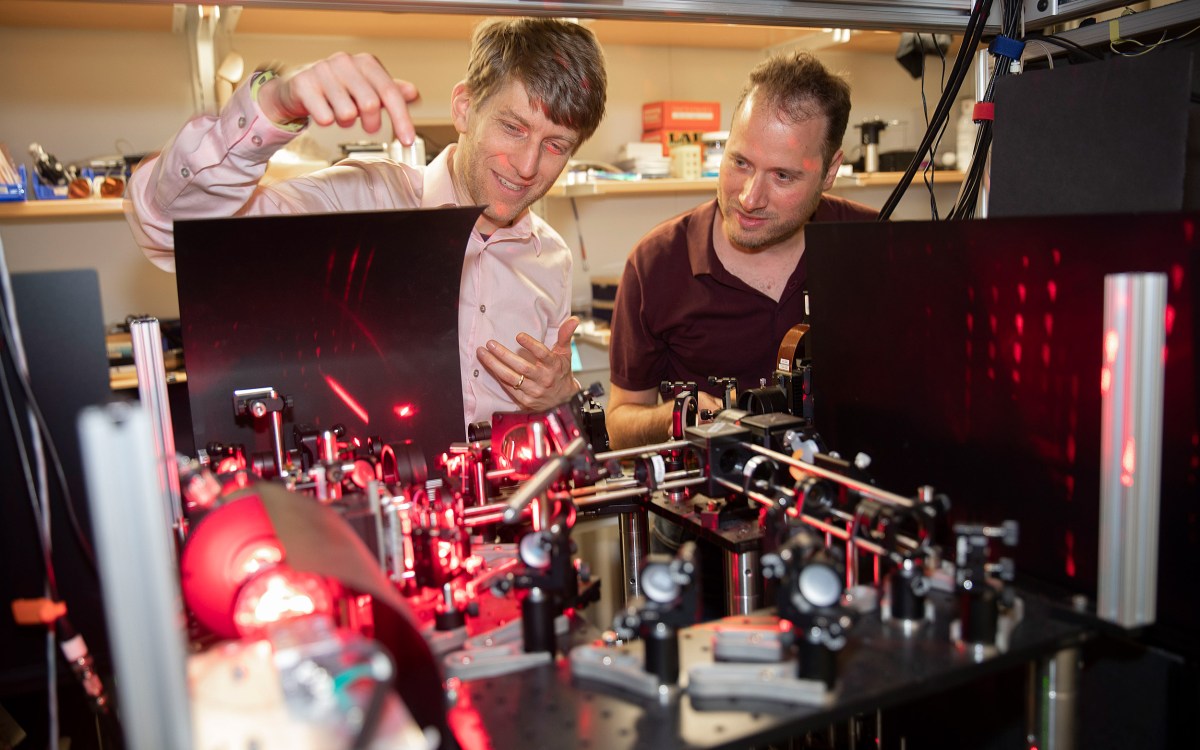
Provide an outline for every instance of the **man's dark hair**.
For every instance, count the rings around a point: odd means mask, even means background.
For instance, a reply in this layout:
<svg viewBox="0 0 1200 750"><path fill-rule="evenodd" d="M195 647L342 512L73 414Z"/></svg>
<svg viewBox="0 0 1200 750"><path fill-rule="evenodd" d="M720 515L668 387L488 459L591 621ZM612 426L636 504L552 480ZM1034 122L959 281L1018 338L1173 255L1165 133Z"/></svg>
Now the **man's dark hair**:
<svg viewBox="0 0 1200 750"><path fill-rule="evenodd" d="M827 169L834 155L841 146L847 125L851 106L849 84L841 77L828 71L814 55L806 52L795 52L773 56L758 64L752 71L739 99L736 111L740 111L741 107L752 93L774 106L796 123L820 116L825 116L828 125L823 150L824 165Z"/></svg>
<svg viewBox="0 0 1200 750"><path fill-rule="evenodd" d="M476 102L483 103L512 80L521 81L535 106L539 106L553 123L578 131L583 142L593 134L605 114L607 81L603 54L593 33L578 23L549 18L519 18L485 21L475 30L466 79L467 89Z"/></svg>

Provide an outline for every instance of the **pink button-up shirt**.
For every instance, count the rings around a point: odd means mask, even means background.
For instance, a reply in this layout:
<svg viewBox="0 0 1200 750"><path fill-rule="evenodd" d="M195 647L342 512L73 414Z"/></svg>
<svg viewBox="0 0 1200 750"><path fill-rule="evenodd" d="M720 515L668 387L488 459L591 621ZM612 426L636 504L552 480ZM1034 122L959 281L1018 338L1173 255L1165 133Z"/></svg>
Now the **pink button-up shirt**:
<svg viewBox="0 0 1200 750"><path fill-rule="evenodd" d="M126 215L139 245L151 261L168 272L174 272L174 219L422 208L471 205L457 194L450 172L453 144L422 170L384 160L348 160L314 174L260 187L270 156L296 136L267 120L244 84L219 115L198 117L189 122L158 156L143 163L131 177L127 190ZM473 229L465 249L459 297L459 356L465 423L490 419L493 412L517 409L500 384L481 366L475 352L491 338L516 352L515 336L524 330L552 347L562 324L569 315L572 254L560 236L543 220L528 210L519 220L485 238Z"/></svg>

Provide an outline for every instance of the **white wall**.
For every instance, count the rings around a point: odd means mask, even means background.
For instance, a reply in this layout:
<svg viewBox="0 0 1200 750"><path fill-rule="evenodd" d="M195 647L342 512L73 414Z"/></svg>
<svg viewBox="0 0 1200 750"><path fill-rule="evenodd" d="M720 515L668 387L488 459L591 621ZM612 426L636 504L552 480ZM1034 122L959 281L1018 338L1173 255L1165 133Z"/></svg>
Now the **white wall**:
<svg viewBox="0 0 1200 750"><path fill-rule="evenodd" d="M187 46L184 37L165 32L63 31L0 28L0 66L21 73L0 77L0 138L19 160L34 140L65 162L118 153L144 153L161 147L192 112ZM14 272L91 266L99 270L106 321L115 322L134 312L167 318L179 315L173 276L158 271L143 259L122 219L0 224L10 267ZM579 150L579 158L611 161L622 143L640 138L641 103L661 99L719 100L727 123L747 71L765 55L761 51L621 46L606 47L610 82L608 116L593 138ZM465 71L467 41L385 40L236 34L233 47L244 56L249 70L266 61L297 64L321 58L337 50L374 52L397 77L413 79L423 94L412 115L423 120L447 119L449 90ZM923 131L919 85L888 55L826 53L821 56L831 68L848 74L855 93L851 124L876 117L902 122L883 131L881 151L914 147ZM704 196L692 195L580 201L581 223L594 273L618 274L625 255L640 236L658 222L701 202ZM331 159L340 143L371 138L360 129L312 129L312 139ZM547 201L544 211L578 253L577 229L566 201ZM899 217L926 216L923 196L913 202L914 187ZM851 126L844 142L848 160L857 156L859 132ZM587 277L577 259L576 295L586 302ZM851 196L877 206L887 193L875 200L866 192Z"/></svg>

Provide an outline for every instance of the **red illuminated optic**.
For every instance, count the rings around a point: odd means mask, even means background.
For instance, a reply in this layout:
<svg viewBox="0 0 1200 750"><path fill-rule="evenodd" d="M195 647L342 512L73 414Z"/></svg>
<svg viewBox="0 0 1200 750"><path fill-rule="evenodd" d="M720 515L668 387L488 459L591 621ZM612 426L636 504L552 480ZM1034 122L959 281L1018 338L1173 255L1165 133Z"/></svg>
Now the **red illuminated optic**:
<svg viewBox="0 0 1200 750"><path fill-rule="evenodd" d="M260 568L283 559L284 552L260 500L255 496L246 496L220 505L199 521L188 536L181 554L181 585L185 603L201 624L220 638L237 638L238 632L233 621L233 603L242 584Z"/></svg>
<svg viewBox="0 0 1200 750"><path fill-rule="evenodd" d="M357 459L354 463L354 468L350 476L352 482L361 489L365 489L370 482L379 478L380 472L375 464L364 459Z"/></svg>
<svg viewBox="0 0 1200 750"><path fill-rule="evenodd" d="M238 592L233 609L234 624L242 637L260 637L266 628L273 624L290 619L317 614L322 615L331 615L333 610L333 596L327 583L322 577L294 570L285 565L277 565L262 571L248 579Z"/></svg>

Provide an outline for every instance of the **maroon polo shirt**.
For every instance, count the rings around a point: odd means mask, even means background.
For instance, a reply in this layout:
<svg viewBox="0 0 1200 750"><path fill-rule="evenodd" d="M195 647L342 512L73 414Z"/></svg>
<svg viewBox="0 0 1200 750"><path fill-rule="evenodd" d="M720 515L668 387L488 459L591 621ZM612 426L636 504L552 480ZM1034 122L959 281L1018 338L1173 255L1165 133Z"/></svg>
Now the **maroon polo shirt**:
<svg viewBox="0 0 1200 750"><path fill-rule="evenodd" d="M640 241L627 261L616 295L610 350L611 381L615 385L634 392L658 387L663 380L694 382L702 389L718 395L723 391L707 383L708 376L737 377L739 390L758 386L764 377L770 382L776 367L777 350L788 329L805 319L806 262L803 254L778 303L731 274L718 260L712 238L713 223L718 213L715 199L656 227ZM832 196L823 196L811 221L859 221L876 219L878 212L864 205Z"/></svg>

